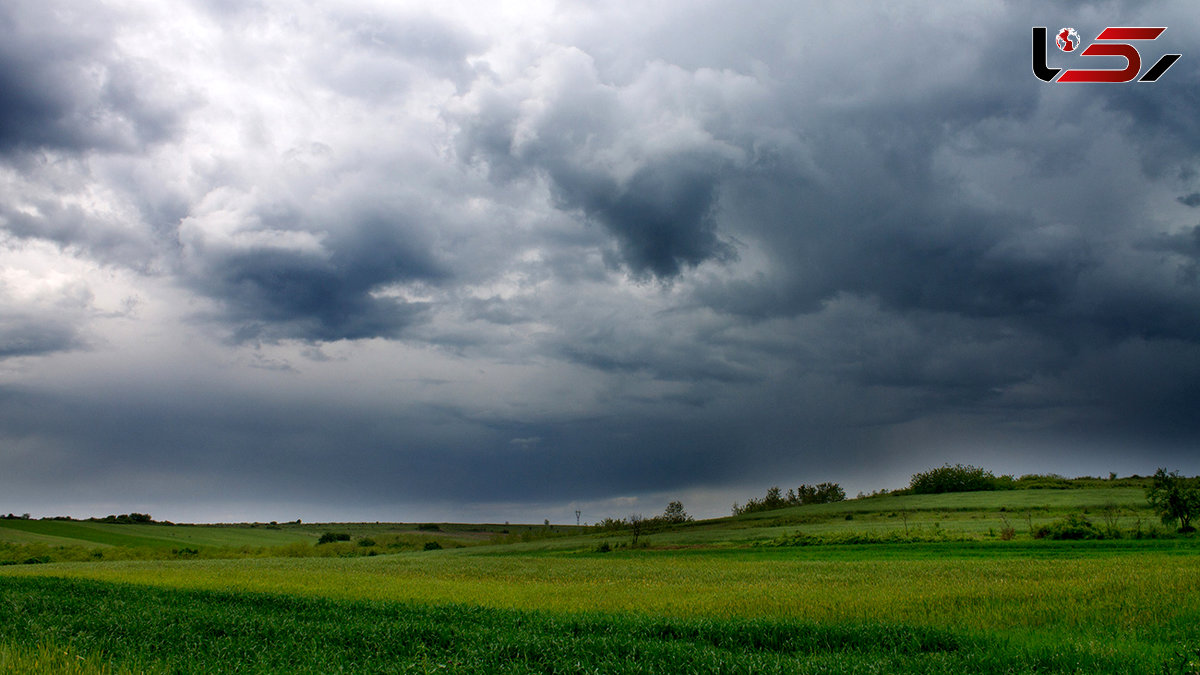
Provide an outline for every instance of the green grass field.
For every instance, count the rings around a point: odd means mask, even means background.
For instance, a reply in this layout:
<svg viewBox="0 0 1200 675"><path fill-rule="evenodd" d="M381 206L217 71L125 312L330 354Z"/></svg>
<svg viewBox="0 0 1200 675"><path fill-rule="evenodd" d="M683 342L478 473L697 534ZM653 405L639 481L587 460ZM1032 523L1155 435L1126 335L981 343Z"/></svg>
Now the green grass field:
<svg viewBox="0 0 1200 675"><path fill-rule="evenodd" d="M629 532L548 532L539 527L493 529L445 525L428 535L448 537L454 529L475 547L363 555L361 546L346 544L342 556L250 557L9 565L0 568L0 671L27 672L36 661L54 672L416 672L1189 673L1199 667L1200 608L1200 542L1157 525L1136 487L883 497L757 513L653 531L631 548ZM1106 513L1122 536L1090 541L1033 540L1026 528L1084 511L1098 522ZM311 547L315 529L181 528L211 531L217 550L235 553L219 530L307 537L288 545ZM415 526L363 524L339 526L356 536L413 535ZM45 521L23 521L15 532L72 539L73 529L38 530ZM126 536L156 538L162 525L111 525ZM1010 541L995 533L1005 520L1020 530ZM599 553L601 543L623 546Z"/></svg>

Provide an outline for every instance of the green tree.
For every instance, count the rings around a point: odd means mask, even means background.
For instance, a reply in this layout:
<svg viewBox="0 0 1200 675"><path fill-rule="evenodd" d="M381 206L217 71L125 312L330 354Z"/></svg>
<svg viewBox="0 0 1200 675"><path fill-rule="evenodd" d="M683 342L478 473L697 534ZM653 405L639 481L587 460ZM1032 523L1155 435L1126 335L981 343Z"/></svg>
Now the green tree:
<svg viewBox="0 0 1200 675"><path fill-rule="evenodd" d="M638 539L643 532L647 524L646 519L641 513L632 513L627 519L632 535L632 545L636 547Z"/></svg>
<svg viewBox="0 0 1200 675"><path fill-rule="evenodd" d="M1190 524L1192 519L1200 514L1200 490L1193 481L1179 475L1178 471L1167 472L1164 468L1159 468L1153 477L1153 483L1146 491L1147 500L1160 515L1164 524L1170 524L1178 519L1180 525L1179 532L1192 532L1196 529Z"/></svg>
<svg viewBox="0 0 1200 675"><path fill-rule="evenodd" d="M674 524L692 521L693 519L684 509L683 504L679 501L671 501L666 508L661 518L662 522Z"/></svg>
<svg viewBox="0 0 1200 675"><path fill-rule="evenodd" d="M778 486L774 486L768 489L764 500L765 508L768 509L777 509L786 506L786 503L782 495L781 488Z"/></svg>

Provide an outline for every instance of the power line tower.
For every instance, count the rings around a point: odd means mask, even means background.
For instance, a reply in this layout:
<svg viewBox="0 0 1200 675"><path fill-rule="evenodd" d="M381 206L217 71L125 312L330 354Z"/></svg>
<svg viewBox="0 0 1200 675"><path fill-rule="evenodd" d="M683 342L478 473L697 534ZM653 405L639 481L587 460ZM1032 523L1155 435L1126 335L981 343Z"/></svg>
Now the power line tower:
<svg viewBox="0 0 1200 675"><path fill-rule="evenodd" d="M579 526L580 522L581 511L577 509L575 512L576 517L577 521L577 526Z"/></svg>

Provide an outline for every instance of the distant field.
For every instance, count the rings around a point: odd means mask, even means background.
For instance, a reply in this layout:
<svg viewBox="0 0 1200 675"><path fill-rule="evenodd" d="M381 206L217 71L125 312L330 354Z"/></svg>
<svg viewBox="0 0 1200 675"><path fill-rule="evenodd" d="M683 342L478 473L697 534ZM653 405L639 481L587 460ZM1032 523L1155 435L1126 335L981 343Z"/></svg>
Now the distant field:
<svg viewBox="0 0 1200 675"><path fill-rule="evenodd" d="M83 521L28 520L0 520L0 541L27 542L35 541L63 545L125 546L132 547L176 547L181 545L226 547L279 545L299 541L310 541L316 539L311 533L292 530L239 527L141 524L118 524Z"/></svg>
<svg viewBox="0 0 1200 675"><path fill-rule="evenodd" d="M1061 509L1094 508L1109 503L1128 508L1146 509L1147 505L1144 490L1140 488L1122 487L1080 489L1034 489L910 495L885 495L834 503L795 507L738 516L740 520L755 520L784 516L800 512L812 513L829 512L863 512L907 510L997 510L1002 507L1009 511L1018 511L1028 509Z"/></svg>
<svg viewBox="0 0 1200 675"><path fill-rule="evenodd" d="M658 546L737 546L766 541L798 530L813 534L832 534L848 532L933 531L993 537L1006 522L1023 534L1070 512L1085 512L1095 518L1106 504L1118 508L1118 527L1131 530L1140 523L1147 531L1157 523L1140 488L1092 488L1069 490L1020 490L932 495L883 496L819 505L800 506L694 523L666 531L652 532L649 541ZM400 535L452 545L477 545L499 540L514 544L529 539L524 548L572 548L596 540L622 540L627 534L571 526L439 524L422 529L418 524L379 523L215 525L118 524L86 521L0 520L0 543L95 547L170 548L182 547L228 549L282 546L295 543L314 543L324 531L348 533L352 540Z"/></svg>
<svg viewBox="0 0 1200 675"><path fill-rule="evenodd" d="M0 519L0 564L34 558L49 561L68 561L172 558L179 555L222 558L239 557L369 554L393 553L402 550L420 549L427 541L450 547L478 545L496 541L517 540L533 531L541 535L569 532L572 528L561 526L549 530L540 526L369 523L257 524L203 525L123 524L88 521ZM326 532L340 533L349 538L346 542L317 547L318 539ZM369 546L357 546L361 542L375 542Z"/></svg>
<svg viewBox="0 0 1200 675"><path fill-rule="evenodd" d="M633 548L631 532L536 526L405 525L380 523L215 527L0 521L0 535L11 543L15 537L51 537L124 551L158 550L182 544L213 547L208 559L0 565L0 645L0 670L24 671L33 659L65 659L83 674L112 666L134 672L523 672L1188 673L1187 660L1200 658L1200 539L1176 535L1152 517L1140 488L1083 488L915 496L886 496L743 515L650 531ZM1108 529L1102 540L1060 541L1034 538L1029 530L1069 515L1081 514ZM349 534L352 541L316 546L314 538L333 529ZM289 552L301 557L253 557L249 550ZM421 551L417 543L442 540L447 550ZM999 535L1005 522L1016 531L1009 541ZM385 541L404 542L407 553L387 548ZM287 540L278 550L263 543Z"/></svg>

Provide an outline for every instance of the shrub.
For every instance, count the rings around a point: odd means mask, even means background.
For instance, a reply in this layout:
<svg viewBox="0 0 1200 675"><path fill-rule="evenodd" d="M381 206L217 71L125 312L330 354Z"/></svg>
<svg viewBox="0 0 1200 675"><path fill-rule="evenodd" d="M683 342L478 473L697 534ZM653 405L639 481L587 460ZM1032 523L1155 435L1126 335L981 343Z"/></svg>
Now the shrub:
<svg viewBox="0 0 1200 675"><path fill-rule="evenodd" d="M419 524L417 527L418 530L423 531L441 531L439 524L429 523L427 524Z"/></svg>
<svg viewBox="0 0 1200 675"><path fill-rule="evenodd" d="M423 550L427 551L436 550L441 550L443 547L436 541L429 541L424 544Z"/></svg>
<svg viewBox="0 0 1200 675"><path fill-rule="evenodd" d="M1021 476L1016 482L1017 486L1023 489L1068 489L1076 487L1071 481L1060 475L1051 473L1052 474L1026 474Z"/></svg>
<svg viewBox="0 0 1200 675"><path fill-rule="evenodd" d="M993 490L1012 487L1013 482L1011 477L1006 476L998 479L989 471L974 466L958 464L952 466L948 465L915 474L911 478L910 491L915 494L925 494Z"/></svg>
<svg viewBox="0 0 1200 675"><path fill-rule="evenodd" d="M325 532L319 537L317 544L319 545L341 541L350 541L350 535L346 533Z"/></svg>
<svg viewBox="0 0 1200 675"><path fill-rule="evenodd" d="M813 486L803 484L797 489L789 489L785 497L779 486L771 486L763 498L751 498L743 505L733 504L732 511L734 516L750 513L771 510L797 505L832 503L841 501L845 499L845 492L838 483L823 482Z"/></svg>
<svg viewBox="0 0 1200 675"><path fill-rule="evenodd" d="M796 492L795 501L801 504L819 504L839 502L845 500L845 493L838 483L823 482L813 486L802 484Z"/></svg>
<svg viewBox="0 0 1200 675"><path fill-rule="evenodd" d="M1039 527L1034 533L1034 537L1038 539L1048 538L1055 540L1085 540L1102 538L1101 534L1089 520L1081 514L1069 514L1069 515L1053 523Z"/></svg>
<svg viewBox="0 0 1200 675"><path fill-rule="evenodd" d="M89 518L88 521L121 524L146 524L155 522L149 514L145 514L135 513L116 515L109 515L101 519L93 518Z"/></svg>
<svg viewBox="0 0 1200 675"><path fill-rule="evenodd" d="M357 541L357 545L361 547L368 547L375 546L376 544L375 540L367 537L363 537Z"/></svg>

